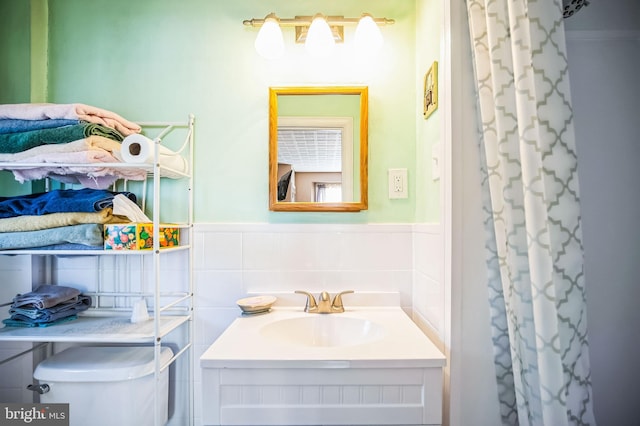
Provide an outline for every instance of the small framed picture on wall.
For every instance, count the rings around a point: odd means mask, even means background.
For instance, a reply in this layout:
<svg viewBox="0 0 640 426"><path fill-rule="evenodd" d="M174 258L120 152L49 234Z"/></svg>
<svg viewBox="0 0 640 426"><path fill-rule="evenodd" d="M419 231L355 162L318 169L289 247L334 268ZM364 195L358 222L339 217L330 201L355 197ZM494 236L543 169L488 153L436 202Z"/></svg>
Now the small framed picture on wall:
<svg viewBox="0 0 640 426"><path fill-rule="evenodd" d="M425 120L438 108L438 98L437 61L434 61L432 65L426 73L424 79L423 112Z"/></svg>

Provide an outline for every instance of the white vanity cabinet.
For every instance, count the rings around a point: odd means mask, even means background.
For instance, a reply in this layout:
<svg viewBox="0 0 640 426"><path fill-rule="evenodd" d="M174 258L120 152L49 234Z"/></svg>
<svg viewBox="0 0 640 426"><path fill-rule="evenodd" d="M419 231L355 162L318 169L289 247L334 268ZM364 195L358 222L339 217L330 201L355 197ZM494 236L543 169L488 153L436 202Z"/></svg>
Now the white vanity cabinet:
<svg viewBox="0 0 640 426"><path fill-rule="evenodd" d="M440 425L442 421L443 379L444 356L399 307L353 308L338 314L309 314L300 309L273 308L271 312L253 317L241 317L235 320L215 342L199 357L202 369L203 421L205 425L392 425Z"/></svg>
<svg viewBox="0 0 640 426"><path fill-rule="evenodd" d="M369 426L386 425L440 425L442 421L442 368L334 368L330 366L326 368L253 368L249 369L217 368L203 370L203 420L205 425L262 425L365 425Z"/></svg>
<svg viewBox="0 0 640 426"><path fill-rule="evenodd" d="M194 129L194 117L190 115L187 121L138 123L155 143L155 150L159 151L165 140L177 141L182 144L179 149L171 148L184 157L188 165L188 172L165 169L158 161L153 164L109 163L110 167L147 169L147 180L142 182L118 182L117 189L134 192L143 205L148 203L146 211L151 211L153 228L153 250L14 250L0 251L0 255L30 255L35 287L43 284L74 285L90 288L82 293L92 296L93 306L81 314L78 319L48 327L0 327L0 342L42 342L51 344L48 353L57 352L59 348L80 344L154 346L154 375L158 384L161 372L171 367L173 407L174 420L170 424L184 425L193 423L193 369L192 360L193 330L193 280L192 276L193 208L193 178L192 174ZM160 224L169 222L180 230L180 244L174 247L160 248ZM142 322L131 323L133 305L143 298L148 306L150 319ZM169 203L182 205L179 219L162 217L161 212ZM161 361L161 346L170 346L174 355L166 362ZM171 198L165 197L161 191L165 184L171 186ZM86 164L86 168L104 166L103 164ZM174 179L166 179L161 176L169 172ZM159 406L156 396L150 395L156 399L156 414ZM155 424L161 424L157 413Z"/></svg>

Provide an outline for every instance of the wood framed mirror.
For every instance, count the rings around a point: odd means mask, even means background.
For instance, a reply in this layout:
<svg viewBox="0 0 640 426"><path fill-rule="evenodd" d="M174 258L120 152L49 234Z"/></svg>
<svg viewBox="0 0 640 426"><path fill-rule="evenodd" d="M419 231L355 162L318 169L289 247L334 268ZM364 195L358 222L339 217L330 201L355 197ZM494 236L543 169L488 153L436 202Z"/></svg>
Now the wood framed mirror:
<svg viewBox="0 0 640 426"><path fill-rule="evenodd" d="M368 209L368 88L364 86L329 86L311 87L270 87L269 92L269 207L271 211L322 212L355 212Z"/></svg>

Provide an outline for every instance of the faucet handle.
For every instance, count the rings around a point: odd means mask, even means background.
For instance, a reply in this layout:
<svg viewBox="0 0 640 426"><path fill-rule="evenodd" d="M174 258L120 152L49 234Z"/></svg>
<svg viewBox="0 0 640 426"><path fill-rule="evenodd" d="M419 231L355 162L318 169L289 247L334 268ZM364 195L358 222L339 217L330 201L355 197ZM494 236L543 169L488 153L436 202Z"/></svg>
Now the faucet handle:
<svg viewBox="0 0 640 426"><path fill-rule="evenodd" d="M313 309L317 309L317 303L315 297L310 293L305 291L297 290L294 292L298 294L303 294L307 296L307 299L305 309L308 312Z"/></svg>
<svg viewBox="0 0 640 426"><path fill-rule="evenodd" d="M342 300L342 296L345 294L355 293L354 292L353 290L346 290L348 291L343 291L338 294L335 296L331 307L333 311L342 312L344 312L344 308Z"/></svg>
<svg viewBox="0 0 640 426"><path fill-rule="evenodd" d="M326 291L322 291L319 296L319 300L322 302L327 302L330 300L330 296L328 292Z"/></svg>

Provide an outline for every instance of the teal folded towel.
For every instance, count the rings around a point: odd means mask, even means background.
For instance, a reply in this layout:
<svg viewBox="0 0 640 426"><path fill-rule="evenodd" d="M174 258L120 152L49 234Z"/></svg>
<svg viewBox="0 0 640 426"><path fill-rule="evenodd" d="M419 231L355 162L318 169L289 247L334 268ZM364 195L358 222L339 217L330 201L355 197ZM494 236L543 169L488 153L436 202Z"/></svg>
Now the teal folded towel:
<svg viewBox="0 0 640 426"><path fill-rule="evenodd" d="M0 134L23 132L51 128L55 128L64 126L81 124L79 120L57 119L35 120L13 119L0 119Z"/></svg>
<svg viewBox="0 0 640 426"><path fill-rule="evenodd" d="M26 327L30 328L39 327L47 327L74 320L75 320L79 317L76 315L70 315L72 316L65 317L51 322L39 323L35 323L26 321L18 320L10 318L4 319L1 321L8 327Z"/></svg>
<svg viewBox="0 0 640 426"><path fill-rule="evenodd" d="M102 136L121 142L124 138L122 134L116 130L99 124L91 123L84 123L80 124L46 129L42 129L16 133L0 134L0 153L6 153L8 154L22 152L38 146L50 144L59 144L71 142L82 139L92 135Z"/></svg>

